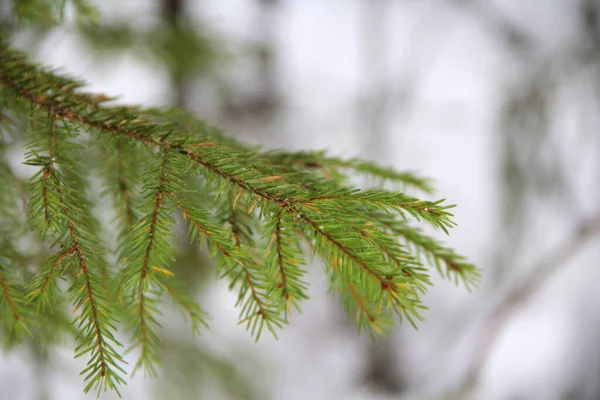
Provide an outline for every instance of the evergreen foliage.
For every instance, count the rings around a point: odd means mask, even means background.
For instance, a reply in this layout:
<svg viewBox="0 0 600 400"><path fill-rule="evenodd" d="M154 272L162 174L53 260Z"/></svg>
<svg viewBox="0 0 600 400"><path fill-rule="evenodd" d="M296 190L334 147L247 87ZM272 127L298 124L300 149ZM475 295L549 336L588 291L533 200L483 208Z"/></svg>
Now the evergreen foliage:
<svg viewBox="0 0 600 400"><path fill-rule="evenodd" d="M344 160L319 152L264 151L241 144L194 117L175 109L150 109L114 105L108 96L84 92L82 82L34 64L4 41L0 45L0 140L0 312L3 343L7 346L22 343L29 335L44 334L48 329L74 336L76 357L86 356L85 391L114 389L125 382L124 348L115 335L123 328L130 336L129 348L140 354L134 368L156 376L160 341L161 303L169 296L199 333L207 325L207 315L183 288L172 268L176 261L172 250L173 228L179 216L185 222L191 245L205 245L216 264L216 274L238 293L240 320L257 340L266 329L274 335L309 296L305 275L310 253L323 260L334 293L339 294L347 311L370 335L387 333L394 320L406 318L414 326L425 308L421 298L431 284L426 264L436 267L441 274L469 286L479 280L479 271L462 257L422 232L414 223L427 224L446 233L455 225L446 200L426 201L396 191L377 188L362 191L349 186L351 177L363 174L402 189L432 193L431 182L412 173L401 173L357 159ZM26 141L25 163L35 171L26 181L19 177L7 161L6 152ZM99 204L110 204L119 234L115 249L102 237L108 230L106 220L96 217ZM198 177L195 185L189 184L187 177ZM52 324L44 323L52 315L57 316Z"/></svg>

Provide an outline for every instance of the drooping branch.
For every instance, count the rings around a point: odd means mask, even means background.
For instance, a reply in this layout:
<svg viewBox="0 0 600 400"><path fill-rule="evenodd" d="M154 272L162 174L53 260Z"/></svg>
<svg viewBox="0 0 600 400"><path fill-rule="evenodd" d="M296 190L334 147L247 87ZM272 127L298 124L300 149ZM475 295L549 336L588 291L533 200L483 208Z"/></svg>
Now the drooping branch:
<svg viewBox="0 0 600 400"><path fill-rule="evenodd" d="M391 282L383 275L372 269L371 263L355 255L353 251L320 227L307 212L333 215L347 203L363 204L384 209L389 208L401 214L407 212L417 218L422 218L445 231L453 225L450 219L451 215L446 210L451 207L440 205L442 202L426 202L403 195L376 191L359 192L346 190L334 190L325 188L319 193L310 192L307 188L276 177L261 165L260 170L243 161L240 152L232 149L224 156L224 148L210 141L189 143L173 134L174 139L153 136L151 132L157 129L157 125L145 121L128 109L99 108L89 111L65 107L53 98L34 93L33 88L24 88L19 86L15 78L10 79L0 68L0 80L10 87L14 92L42 108L52 107L60 117L104 131L116 136L123 136L153 147L159 147L185 156L211 176L230 183L234 187L255 197L251 207L255 207L259 201L264 201L294 216L296 223L310 227L314 234L329 242L334 250L340 252L375 282L382 292L389 292L389 298L401 315L407 308L406 298L398 293L397 282ZM259 298L254 284L247 286L255 300ZM246 271L247 280L252 281Z"/></svg>
<svg viewBox="0 0 600 400"><path fill-rule="evenodd" d="M273 332L287 322L287 312L307 297L307 284L301 279L306 272L303 236L326 263L332 287L341 294L346 310L356 315L358 327L381 334L394 322L394 314L413 322L423 307L420 296L430 281L401 235L385 227L385 218L410 222L423 220L445 231L455 225L444 201L430 202L383 190L357 191L343 187L344 178L330 180L314 170L321 168L334 174L363 173L423 190L427 186L415 176L398 174L356 160L346 161L324 156L302 161L301 156L289 162L273 154L226 139L219 131L191 117L171 110L108 106L109 97L81 92L82 84L26 62L23 56L2 44L0 48L0 91L17 109L29 107L28 120L45 122L50 115L50 128L36 134L28 162L41 168L36 177L45 188L32 208L38 212L29 222L56 220L60 227L54 233L63 247L48 260L32 284L31 296L47 300L56 290L55 277L78 273L72 288L85 343L77 349L78 356L91 351L92 360L86 369L88 384L120 384L120 375L111 375L111 359L122 362L112 345L113 318L106 305L113 299L123 306L128 324L134 328L132 348L141 348L141 356L133 369L143 366L153 375L158 356L160 302L167 293L179 309L192 319L195 330L204 323L204 315L199 306L179 288L171 268L174 257L170 240L175 222L173 211L180 209L192 240L200 237L217 263L217 272L239 290L240 319L258 340L264 327ZM98 170L121 213L120 224L127 227L117 239L119 268L115 287L105 294L102 278L111 278L102 258L104 246L90 246L98 234L93 217L79 193L86 187L78 171L82 159L80 140L95 153L100 145L109 156L107 169ZM443 256L435 246L416 233L412 241L439 258ZM200 190L190 190L185 178L192 174ZM450 270L455 264L445 258ZM145 166L138 174L137 164ZM62 203L57 212L51 208Z"/></svg>
<svg viewBox="0 0 600 400"><path fill-rule="evenodd" d="M192 240L201 234L208 242L213 250L221 254L219 270L224 269L223 275L229 275L232 279L232 286L241 279L242 284L238 304L244 301L247 292L251 295L247 298L242 308L240 323L246 323L251 330L257 333L257 340L264 325L274 334L274 326L280 327L282 321L265 291L260 288L263 279L260 267L255 263L250 255L236 243L224 240L228 235L217 227L210 224L207 216L197 210L193 209L178 199L176 204L182 211L184 220L191 220L189 232Z"/></svg>
<svg viewBox="0 0 600 400"><path fill-rule="evenodd" d="M140 343L142 351L139 359L146 360L150 357L148 353L152 351L151 342L148 323L149 313L146 304L147 298L146 289L149 285L146 281L150 265L151 255L153 250L155 237L157 233L156 230L160 212L167 185L169 154L168 150L164 149L162 153L159 179L159 183L156 189L154 204L150 217L150 224L148 228L148 238L146 247L144 253L143 262L139 274L139 281L137 291L139 306L139 318L141 337Z"/></svg>

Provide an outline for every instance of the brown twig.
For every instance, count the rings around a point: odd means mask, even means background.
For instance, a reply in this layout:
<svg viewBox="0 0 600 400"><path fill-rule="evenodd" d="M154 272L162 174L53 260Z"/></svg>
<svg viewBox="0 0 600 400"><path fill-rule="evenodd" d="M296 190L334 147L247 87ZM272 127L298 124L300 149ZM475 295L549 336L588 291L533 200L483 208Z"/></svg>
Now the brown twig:
<svg viewBox="0 0 600 400"><path fill-rule="evenodd" d="M149 240L147 248L146 246L144 261L140 273L140 279L138 288L140 307L140 326L142 337L142 358L146 357L148 337L148 324L146 320L146 297L144 291L145 282L150 264L151 255L154 244L155 231L157 226L159 213L166 189L167 184L168 152L168 148L163 148L161 173L159 186L156 192L154 205L151 216L151 221L148 234Z"/></svg>

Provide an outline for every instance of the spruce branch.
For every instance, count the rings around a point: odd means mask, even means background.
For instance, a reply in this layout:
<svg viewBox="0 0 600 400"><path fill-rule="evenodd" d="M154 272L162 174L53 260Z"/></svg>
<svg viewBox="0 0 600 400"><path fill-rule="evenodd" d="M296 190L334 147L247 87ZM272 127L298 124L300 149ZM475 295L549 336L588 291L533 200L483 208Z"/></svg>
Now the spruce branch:
<svg viewBox="0 0 600 400"><path fill-rule="evenodd" d="M72 293L72 300L75 305L74 313L78 313L76 320L81 331L79 335L83 342L75 349L75 357L80 357L89 353L89 360L86 368L81 373L89 384L83 389L86 393L94 387L97 391L112 389L118 393L117 385L125 384L123 377L126 373L122 367L125 362L115 347L122 346L112 333L115 329L116 319L110 310L108 294L100 276L93 271L94 266L102 272L104 261L99 258L102 252L89 232L85 231L85 222L76 221L71 215L72 208L77 211L75 204L66 201L68 188L63 188L64 204L63 214L67 225L67 232L75 261L79 269L75 280L68 291ZM85 241L89 243L86 247Z"/></svg>
<svg viewBox="0 0 600 400"><path fill-rule="evenodd" d="M398 184L404 188L414 188L428 194L433 194L433 188L430 180L419 176L412 172L399 172L389 168L385 168L371 162L355 158L345 160L340 158L327 155L325 151L305 151L297 152L273 151L268 154L272 163L299 167L303 169L322 171L323 174L335 180L336 177L341 179L343 183L349 176L349 172L353 172L367 176L377 181L383 182L388 181Z"/></svg>
<svg viewBox="0 0 600 400"><path fill-rule="evenodd" d="M91 388L95 388L99 391L109 388L118 392L117 385L126 383L120 374L127 374L121 366L125 362L115 348L115 346L122 346L110 331L115 329L114 325L115 321L110 315L107 295L103 293L101 279L89 270L85 256L79 244L79 239L72 220L69 224L69 233L73 241L74 250L80 269L77 278L69 290L73 293L73 297L76 307L74 312L79 312L77 319L79 323L78 327L83 329L81 336L83 343L75 349L77 358L90 352L90 361L81 374L87 374L84 379L89 382L83 391L88 392ZM91 340L94 344L90 345Z"/></svg>
<svg viewBox="0 0 600 400"><path fill-rule="evenodd" d="M358 292L355 287L354 284L344 279L342 275L335 272L338 266L338 259L335 254L327 254L322 246L317 246L315 241L311 239L306 232L302 232L301 234L308 245L312 250L314 254L319 254L321 258L330 268L328 275L331 283L331 291L335 292L340 294L343 306L348 314L354 317L359 333L366 328L371 338L374 338L374 333L383 336L387 334L393 323L393 320L389 309L385 309L366 295Z"/></svg>
<svg viewBox="0 0 600 400"><path fill-rule="evenodd" d="M31 334L28 326L32 324L32 314L27 306L26 293L13 268L6 264L4 260L0 259L0 314L3 326L10 336L16 337L20 337L25 333Z"/></svg>
<svg viewBox="0 0 600 400"><path fill-rule="evenodd" d="M176 174L179 170L169 148L164 146L158 154L158 158L149 163L144 174L150 178L143 188L142 195L142 208L147 212L130 232L122 245L120 258L123 263L121 282L124 292L130 303L134 341L129 350L139 347L142 351L132 373L143 367L150 376L156 376L156 370L154 366L158 361L158 347L159 337L155 329L161 326L156 317L160 313L158 309L158 301L165 288L160 276L165 275L172 275L170 268L171 259L167 258L170 253L170 245L167 238L170 234L170 226L175 222L171 215L174 209L172 202L168 202L168 193L179 189L180 181Z"/></svg>
<svg viewBox="0 0 600 400"><path fill-rule="evenodd" d="M117 385L126 383L120 374L126 374L121 365L125 362L115 348L122 345L115 339L113 333L115 320L108 304L108 297L99 275L103 269L102 250L92 231L93 217L88 213L86 201L74 192L61 172L54 166L58 162L68 171L74 167L75 161L69 155L69 151L78 146L69 140L74 136L67 125L59 126L53 109L48 110L48 130L41 129L41 139L35 140L29 146L30 150L27 164L41 167L31 180L32 192L32 209L30 216L32 223L41 227L42 238L49 229L55 240L55 244L61 243L62 249L70 249L50 258L46 266L34 281L27 299L38 302L38 309L43 309L53 294L59 265L68 254L70 262L62 272L74 269L78 272L68 291L75 306L72 314L77 314L74 322L79 330L78 338L82 342L75 350L75 358L89 353L88 363L82 374L85 374L84 380L88 382L84 389L85 393L94 388L98 391L112 389L118 392ZM41 187L42 196L36 197L36 185ZM47 151L48 156L40 156L40 151ZM49 138L48 142L42 140L46 134Z"/></svg>
<svg viewBox="0 0 600 400"><path fill-rule="evenodd" d="M386 211L392 210L397 212L404 218L406 212L418 220L422 218L436 227L441 229L448 235L448 229L455 226L451 219L453 215L445 210L455 207L442 204L446 199L439 200L435 202L425 201L410 197L400 193L396 193L373 189L362 191L356 189L352 190L346 189L340 189L333 192L308 199L299 201L303 204L313 204L319 202L329 202L335 207L343 210L345 203L356 202L366 209L366 206L373 206L381 210Z"/></svg>
<svg viewBox="0 0 600 400"><path fill-rule="evenodd" d="M264 236L268 241L265 253L265 267L267 271L267 280L271 283L267 293L273 293L278 299L280 309L287 318L293 308L300 312L299 302L308 299L308 284L302 279L306 272L302 267L305 263L303 252L300 244L302 238L296 234L294 222L285 216L284 209L280 208L275 215L267 220Z"/></svg>
<svg viewBox="0 0 600 400"><path fill-rule="evenodd" d="M481 275L476 266L466 261L464 256L456 253L453 249L442 245L435 239L423 233L421 229L414 227L403 221L397 221L381 213L378 215L372 214L373 218L381 223L390 234L402 239L407 246L411 246L416 250L416 254L420 259L424 258L431 266L435 266L440 275L451 280L457 285L460 279L469 291L472 289L473 285L477 285L481 279Z"/></svg>
<svg viewBox="0 0 600 400"><path fill-rule="evenodd" d="M32 120L32 132L41 133L41 135L36 135L32 142L28 145L29 151L26 155L25 165L39 166L41 170L29 180L29 191L31 195L30 205L31 207L30 216L40 230L42 239L46 236L46 232L50 230L55 233L59 230L61 210L61 198L60 189L62 185L61 176L55 168L57 140L56 135L56 121L51 107L48 111L50 121L48 125L45 120ZM47 151L46 157L42 154Z"/></svg>
<svg viewBox="0 0 600 400"><path fill-rule="evenodd" d="M395 268L375 245L358 232L351 229L345 231L339 230L338 222L311 214L307 210L307 216L302 217L312 231L308 233L309 237L313 236L315 248L336 272L334 278L339 277L350 291L352 298L357 299L357 289L363 298L375 299L376 308L377 312L364 313L370 323L376 322L375 316L382 315L386 321L390 310L394 312L401 318L406 317L415 327L414 318L422 319L416 310L423 309L417 286L412 285L401 269ZM359 305L360 309L365 310L364 305L369 302L363 301ZM338 288L344 288L338 284Z"/></svg>
<svg viewBox="0 0 600 400"><path fill-rule="evenodd" d="M172 268L174 259L171 242L175 210L180 210L191 240L206 243L219 277L230 280L230 290L237 290L241 321L258 341L265 328L275 335L293 308L300 310L300 302L308 298L303 239L325 263L333 291L340 294L347 312L356 317L358 329L367 329L370 334L385 334L396 318L408 320L413 326L425 307L420 299L432 282L419 260L421 252L439 268L444 263L447 273L454 273L468 284L476 280L478 271L461 257L410 225L423 221L446 232L455 225L445 201L425 201L400 193L380 189L356 190L344 186L352 174L362 174L427 192L430 184L412 173L400 173L355 159L343 160L317 152L266 152L228 138L218 130L188 114L175 109L144 109L138 106L114 106L106 95L84 93L82 83L28 62L24 56L2 43L0 47L0 89L9 110L26 116L29 125L26 163L39 168L29 181L29 227L52 239L54 250L28 285L27 301L39 312L54 310L62 295L57 279L68 279L81 343L76 355L91 354L85 371L87 388L113 388L124 382L121 356L115 349L121 345L113 336L119 315L126 319L132 338L129 348L141 350L133 371L143 368L149 375L156 375L159 356L161 303L167 294L190 321L195 332L206 325L206 314L180 286ZM91 212L91 204L86 195L89 182L98 175L119 216L118 268L108 269L104 259L105 247L97 238L102 228ZM89 147L98 160L100 153L107 166L92 171L83 163L82 146Z"/></svg>
<svg viewBox="0 0 600 400"><path fill-rule="evenodd" d="M118 122L100 120L97 116L98 112L89 115L77 112L54 102L40 94L36 96L30 90L15 87L15 82L3 75L0 80L10 87L17 93L36 104L44 108L54 108L60 117L80 122L86 125L109 132L115 135L121 135L155 146L162 146L162 139L143 134L155 127L150 124L146 124L135 115L128 115L128 109L124 108L113 110L117 115L121 114L122 120ZM207 142L198 142L187 145L165 141L165 145L187 156L193 161L207 170L228 181L242 189L253 193L260 198L283 205L294 202L291 200L278 198L265 189L273 189L273 185L268 185L263 190L263 185L256 185L250 180L244 180L242 176L237 176L226 169L223 161L234 162L235 171L243 171L249 167L239 160L248 158L231 149L231 153L237 153L239 157L223 157L222 149L215 150L215 143ZM415 217L421 217L446 231L452 224L448 217L452 215L444 211L451 206L438 206L444 201L432 202L423 202L400 194L396 195L387 192L367 191L359 194L351 191L346 191L340 194L316 196L308 200L308 202L341 200L350 201L371 202L375 204L393 207L400 212L404 209ZM278 192L285 192L288 188L283 185L279 185ZM296 193L306 194L306 190L300 190ZM254 173L259 172L255 169L248 169ZM288 185L300 189L297 185ZM247 171L244 176L250 175Z"/></svg>
<svg viewBox="0 0 600 400"><path fill-rule="evenodd" d="M178 201L178 205L182 211L184 218L190 220L188 233L192 241L199 237L203 237L208 242L212 257L218 256L219 263L217 268L221 277L228 276L231 280L230 289L234 288L236 284L240 283L239 295L236 307L241 305L240 318L240 324L244 323L258 341L265 326L276 337L275 328L280 328L284 322L280 316L275 306L267 294L265 274L261 266L256 263L251 255L236 242L232 243L227 233L210 222L208 216L202 211L187 205L183 201Z"/></svg>
<svg viewBox="0 0 600 400"><path fill-rule="evenodd" d="M55 301L58 290L57 280L64 272L64 263L68 263L67 257L72 257L76 250L72 246L69 250L63 251L52 256L47 259L39 272L34 278L29 286L28 302L36 304L40 311L45 312Z"/></svg>

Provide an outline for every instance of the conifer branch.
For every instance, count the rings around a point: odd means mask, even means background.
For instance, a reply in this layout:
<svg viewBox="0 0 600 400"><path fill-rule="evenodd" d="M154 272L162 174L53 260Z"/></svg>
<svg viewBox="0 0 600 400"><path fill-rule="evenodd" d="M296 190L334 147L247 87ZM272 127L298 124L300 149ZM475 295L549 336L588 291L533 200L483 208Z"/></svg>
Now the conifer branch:
<svg viewBox="0 0 600 400"><path fill-rule="evenodd" d="M456 253L453 249L440 245L435 239L423 233L421 229L411 226L404 221L396 221L385 215L370 214L373 218L381 223L389 233L399 238L403 238L407 246L412 246L416 248L418 256L424 255L424 258L433 266L435 266L441 276L453 280L456 285L460 277L467 289L471 291L472 285L477 284L481 277L479 270L472 264L465 261L465 257Z"/></svg>
<svg viewBox="0 0 600 400"><path fill-rule="evenodd" d="M319 253L324 262L331 267L329 276L332 284L332 289L337 289L341 294L344 307L349 315L354 315L359 333L366 327L372 338L374 332L381 336L385 335L392 322L388 310L373 304L373 301L359 293L353 283L336 273L338 266L338 262L333 255L328 255L318 248L306 233L301 233L309 247L312 249L313 253Z"/></svg>
<svg viewBox="0 0 600 400"><path fill-rule="evenodd" d="M50 302L53 297L53 293L56 288L56 280L60 275L62 264L66 257L71 256L75 253L75 248L72 247L66 251L56 254L48 259L40 271L34 278L29 288L28 301L37 304L41 311L45 311Z"/></svg>
<svg viewBox="0 0 600 400"><path fill-rule="evenodd" d="M117 385L126 383L120 374L127 374L120 365L126 363L110 342L117 346L122 346L109 330L114 328L112 319L106 303L107 295L103 291L103 286L98 277L91 272L87 260L95 259L93 255L84 253L81 243L81 238L74 220L70 216L70 210L65 203L63 211L67 224L68 232L72 245L71 251L76 258L79 269L77 277L69 290L74 292L73 299L76 307L72 313L79 312L77 319L79 328L83 328L82 334L89 343L83 343L76 348L76 358L90 352L90 357L87 366L81 374L87 374L84 379L90 383L83 389L86 393L93 387L99 391L109 388L118 392ZM89 344L93 337L94 345Z"/></svg>
<svg viewBox="0 0 600 400"><path fill-rule="evenodd" d="M154 206L151 213L148 237L148 243L145 249L145 253L143 262L140 273L138 288L139 313L140 329L142 337L140 342L141 344L142 352L140 356L140 360L147 360L151 356L147 353L154 352L150 347L150 342L149 333L150 329L148 325L147 314L149 314L146 304L147 297L145 291L147 274L150 267L149 263L153 247L159 213L166 188L167 172L169 154L167 149L163 149L162 154L162 160L160 172L160 182L156 192ZM152 375L155 375L152 369Z"/></svg>
<svg viewBox="0 0 600 400"><path fill-rule="evenodd" d="M347 177L347 171L351 171L368 176L376 180L394 182L406 187L412 187L428 194L433 194L433 189L430 180L419 176L411 172L397 172L390 168L385 168L370 162L356 158L346 160L336 157L329 156L323 151L302 151L293 153L281 151L273 151L269 153L272 162L282 165L296 166L305 169L322 171L332 179L336 176Z"/></svg>
<svg viewBox="0 0 600 400"><path fill-rule="evenodd" d="M119 122L108 119L107 121L92 117L67 108L41 95L35 95L27 89L20 88L0 71L0 81L7 85L16 93L36 104L44 108L53 108L60 117L79 122L86 125L118 135L123 135L132 139L156 146L167 146L187 156L194 162L220 177L226 179L238 187L253 193L259 197L283 206L296 203L293 199L279 199L263 189L229 173L225 169L207 161L205 157L201 157L197 149L202 149L202 153L207 153L205 149L215 147L211 142L191 144L192 150L182 144L177 144L159 139L142 133L152 128L134 115L126 116ZM451 206L438 206L442 201L434 202L425 202L402 195L378 191L367 191L359 193L345 191L342 195L336 194L325 196L315 196L303 202L330 201L349 201L370 202L379 206L395 208L400 213L402 208L418 218L419 216L439 227L447 233L447 228L454 226L449 218L451 214L445 211ZM122 114L129 110L120 108Z"/></svg>
<svg viewBox="0 0 600 400"><path fill-rule="evenodd" d="M364 298L358 294L356 289L354 285L348 282L347 286L350 293L355 302L362 313L368 318L369 322L374 323L379 319L375 317L375 314L371 312L367 306ZM360 320L357 314L357 322Z"/></svg>
<svg viewBox="0 0 600 400"><path fill-rule="evenodd" d="M311 203L319 201L338 201L342 200L370 202L378 206L388 206L393 207L397 210L404 208L415 217L421 216L440 227L447 232L446 227L451 227L450 214L445 211L448 207L439 207L440 202L432 203L410 198L403 195L395 195L401 202L384 202L393 196L385 192L369 191L363 197L356 196L355 192L345 193L349 196L343 198L335 195L313 197L304 201L299 201L293 198L280 199L264 189L228 172L224 169L203 159L198 153L187 149L181 145L174 145L166 140L163 144L171 149L179 149L179 153L187 155L196 163L216 175L229 181L240 189L248 191L256 195L256 199L262 198L266 200L277 204L281 207L289 208L289 212L294 213L299 210L291 204L304 204L310 208ZM250 275L246 269L246 277L250 283L249 288L259 308L258 316L264 315L264 311L258 295ZM410 319L409 315L403 311L407 308L402 303L396 292L392 296L393 301L404 314ZM207 142L193 146L202 150L213 147L213 143ZM308 220L301 212L299 216L315 228L315 224ZM363 261L357 264L368 272L369 268ZM275 179L262 179L263 182L271 182ZM144 140L149 143L160 144L160 142ZM333 241L337 248L341 248L337 242ZM382 280L378 277L379 282L386 287ZM133 137L137 137L135 133L128 134ZM370 275L376 276L371 271ZM248 321L253 320L249 316ZM120 128L115 131L120 132ZM331 241L331 237L327 238Z"/></svg>
<svg viewBox="0 0 600 400"><path fill-rule="evenodd" d="M48 159L48 162L46 166L43 171L43 190L42 194L43 198L44 210L44 216L48 226L50 226L51 222L49 212L48 187L48 180L52 176L53 164L56 151L55 121L52 107L49 111L50 119L50 147Z"/></svg>
<svg viewBox="0 0 600 400"><path fill-rule="evenodd" d="M35 312L28 307L27 300L27 293L25 288L24 279L25 266L30 262L31 258L16 249L14 238L4 234L0 239L0 329L0 341L2 341L5 348L13 345L22 343L27 337L31 337L31 332L30 328L36 324L37 320Z"/></svg>
<svg viewBox="0 0 600 400"><path fill-rule="evenodd" d="M86 367L82 373L88 383L84 389L86 393L94 386L98 391L109 388L118 392L117 385L126 383L120 374L126 374L121 366L125 362L113 346L121 346L112 333L114 320L106 304L107 297L100 279L92 270L94 266L102 270L101 250L91 232L85 230L90 227L92 219L85 210L85 202L74 198L73 189L67 185L59 170L53 166L58 157L59 135L54 108L50 108L48 119L49 130L48 157L39 156L35 148L44 149L45 144L43 139L32 142L28 164L42 166L32 183L34 190L36 185L50 183L46 188L52 190L40 190L44 195L41 202L32 202L33 211L30 216L33 221L39 221L42 225L42 236L49 227L58 242L63 241L63 247L70 250L55 255L34 281L27 299L40 300L39 304L43 309L52 294L45 289L50 286L55 287L54 283L59 265L67 255L71 255L75 266L78 271L75 279L68 291L72 293L72 300L75 305L74 313L78 313L75 320L80 328L79 337L83 339L81 344L75 349L76 357L91 353ZM71 167L67 152L74 145L69 142L70 133L64 127L60 130L62 150L61 161L65 169ZM52 215L41 212L43 210L52 210Z"/></svg>
<svg viewBox="0 0 600 400"><path fill-rule="evenodd" d="M277 256L277 261L279 272L279 276L281 281L277 283L277 286L281 286L282 292L283 297L287 300L290 295L288 291L287 277L284 265L285 261L284 262L282 239L282 215L283 209L280 209L277 214L277 220L274 234L275 240L275 245Z"/></svg>
<svg viewBox="0 0 600 400"><path fill-rule="evenodd" d="M322 195L299 201L302 204L311 204L319 202L331 202L336 207L343 209L343 203L356 202L364 206L372 206L386 211L390 209L396 211L404 218L404 210L417 219L422 218L431 223L432 225L441 229L448 235L447 228L451 228L455 226L451 219L453 215L445 210L447 210L455 206L440 205L446 200L439 200L435 202L424 201L407 196L401 193L395 193L378 190L365 190L365 191L341 189L336 194L335 192L329 195Z"/></svg>
<svg viewBox="0 0 600 400"><path fill-rule="evenodd" d="M267 280L271 283L267 293L274 293L280 308L284 313L286 320L293 307L300 312L299 302L308 298L307 292L308 284L302 279L306 272L300 267L306 263L300 243L300 238L293 223L285 218L284 209L280 208L272 219L267 220L264 237L269 240L265 252L265 267L267 271Z"/></svg>
<svg viewBox="0 0 600 400"><path fill-rule="evenodd" d="M82 92L83 84L27 62L25 58L4 43L0 45L0 89L12 111L28 107L27 118L32 127L26 163L40 168L29 181L29 225L51 233L60 250L48 258L29 286L28 301L37 303L38 312L59 301L57 280L78 271L70 289L78 313L81 345L75 350L78 356L91 352L86 370L87 391L93 386L114 388L123 381L122 358L114 348L120 345L112 334L120 306L124 304L132 331L131 349L141 348L141 355L133 369L143 368L153 376L158 357L160 303L166 293L183 314L189 316L195 332L205 323L205 313L179 285L172 275L173 252L170 245L175 209L181 210L191 240L207 244L211 257L217 260L217 273L230 280L230 289L237 289L240 320L258 341L265 327L273 333L287 322L287 314L308 296L304 264L303 237L326 264L332 288L340 293L347 312L355 315L359 329L367 328L370 334L384 334L396 314L413 324L423 307L420 297L431 283L417 259L421 252L438 266L444 264L448 273L460 275L466 284L476 280L478 271L459 256L409 225L408 215L418 222L423 220L446 232L455 225L444 201L424 201L399 193L382 190L356 190L343 187L351 174L362 174L427 192L428 182L410 173L400 173L356 159L343 160L320 153L265 152L230 139L208 124L180 111L107 105L110 97ZM112 194L112 204L119 212L118 271L108 270L102 257L105 250L96 238L100 228L90 211L84 194L89 177L82 165L81 142L98 154L101 147L107 167L94 170L105 183L104 193ZM186 189L184 178L192 173L200 193ZM117 286L109 289L103 284L116 273ZM212 204L204 210L198 204Z"/></svg>
<svg viewBox="0 0 600 400"><path fill-rule="evenodd" d="M302 219L308 224L309 224L318 236L326 240L345 256L361 268L368 276L379 284L383 284L385 278L381 276L370 267L347 247L342 244L329 233L324 231L312 220L302 214Z"/></svg>
<svg viewBox="0 0 600 400"><path fill-rule="evenodd" d="M23 329L27 330L27 326L26 321L27 317L26 312L27 308L24 293L11 278L8 273L9 268L0 261L0 280L1 298L4 299L0 303L5 303L8 313L11 316L7 318L4 311L0 309L0 315L1 315L8 320L12 320L11 325L14 326L10 329L15 331L15 325L20 325Z"/></svg>
<svg viewBox="0 0 600 400"><path fill-rule="evenodd" d="M211 253L219 252L223 257L219 259L221 263L218 268L219 271L225 269L222 275L228 275L232 278L231 289L240 279L242 283L237 305L242 305L240 325L244 322L258 341L264 326L276 337L275 327L281 328L282 321L262 288L264 280L260 273L260 267L254 263L251 256L239 246L233 244L229 241L223 240L224 232L209 223L207 216L179 201L177 205L182 211L184 220L189 218L191 222L189 232L192 241L201 234L213 249Z"/></svg>
<svg viewBox="0 0 600 400"><path fill-rule="evenodd" d="M151 376L156 376L155 365L158 361L158 347L159 337L155 328L161 326L154 315L160 314L156 304L165 288L161 277L173 275L169 268L170 246L167 240L170 228L174 221L171 215L173 208L172 203L167 201L168 193L178 189L180 183L174 172L180 167L168 146L163 146L157 154L157 158L148 164L145 173L149 178L143 189L142 206L148 213L129 231L121 245L123 268L121 272L121 284L127 296L131 299L130 310L132 318L131 325L133 329L134 340L129 350L139 347L141 352L132 374L142 367Z"/></svg>

